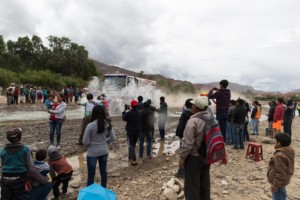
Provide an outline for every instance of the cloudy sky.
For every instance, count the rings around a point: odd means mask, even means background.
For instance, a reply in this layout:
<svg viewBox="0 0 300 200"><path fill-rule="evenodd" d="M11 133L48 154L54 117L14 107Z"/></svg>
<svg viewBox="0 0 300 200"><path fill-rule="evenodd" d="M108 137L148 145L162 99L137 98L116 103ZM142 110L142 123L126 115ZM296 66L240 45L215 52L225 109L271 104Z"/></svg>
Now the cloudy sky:
<svg viewBox="0 0 300 200"><path fill-rule="evenodd" d="M250 85L257 89L272 91L289 91L300 87L300 0L253 0L249 1L241 0L143 0L103 0L99 1L91 0L2 0L0 10L0 34L4 36L4 40L15 39L20 36L26 36L39 35L46 44L46 37L50 35L69 37L72 41L85 46L90 53L90 57L107 64L117 65L138 72L142 70L146 73L159 73L171 78L191 81L195 83L203 83L227 79L231 82Z"/></svg>

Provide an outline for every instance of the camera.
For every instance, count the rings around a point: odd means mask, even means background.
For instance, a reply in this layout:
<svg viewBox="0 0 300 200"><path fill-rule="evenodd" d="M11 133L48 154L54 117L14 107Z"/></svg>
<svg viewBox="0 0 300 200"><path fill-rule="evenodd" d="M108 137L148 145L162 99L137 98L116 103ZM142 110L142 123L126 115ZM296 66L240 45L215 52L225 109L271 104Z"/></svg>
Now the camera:
<svg viewBox="0 0 300 200"><path fill-rule="evenodd" d="M124 107L125 111L130 109L130 105L126 104L125 105Z"/></svg>

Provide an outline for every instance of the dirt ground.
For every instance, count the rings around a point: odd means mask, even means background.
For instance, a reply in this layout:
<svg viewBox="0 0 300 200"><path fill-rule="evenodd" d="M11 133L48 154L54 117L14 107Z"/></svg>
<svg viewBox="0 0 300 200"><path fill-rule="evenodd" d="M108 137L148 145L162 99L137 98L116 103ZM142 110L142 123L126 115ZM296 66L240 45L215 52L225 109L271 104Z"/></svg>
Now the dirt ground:
<svg viewBox="0 0 300 200"><path fill-rule="evenodd" d="M169 181L178 168L178 154L174 153L178 146L178 139L173 135L180 117L174 115L168 119L166 130L168 136L165 142L155 142L153 152L153 158L149 159L139 160L139 166L132 166L128 165L128 153L126 141L125 124L120 117L112 117L113 128L117 138L115 142L110 145L110 152L108 164L108 182L107 187L115 192L119 200L139 200L160 199L160 195L163 184ZM271 199L270 187L267 181L266 175L268 162L274 150L274 144L263 144L263 152L264 160L257 162L245 158L246 150L233 151L232 146L227 146L228 165L212 165L211 170L211 197L215 200L222 199L227 200L244 199L248 200ZM70 184L70 189L66 199L76 199L80 189L86 186L86 178L87 172L85 158L85 147L77 145L80 129L81 119L72 119L63 124L61 143L61 153L67 156L74 169L74 177ZM47 148L49 145L49 126L47 120L24 120L20 121L0 121L0 145L3 146L6 142L6 131L14 127L21 127L24 133L22 139L22 143L30 145L33 152L41 148ZM300 182L299 160L300 138L298 131L300 127L300 117L296 116L292 125L293 132L292 145L296 152L295 173L290 183L287 187L288 199L300 199L300 192L299 188ZM5 111L13 112L16 109L26 112L30 112L38 110L44 110L43 106L29 105L15 105L8 108L3 103L0 107L0 112ZM265 139L265 129L267 126L267 120L260 122L260 136L254 136L250 135L251 141L256 141L260 143ZM155 136L157 141L159 136L156 124ZM97 173L96 182L100 183L99 173ZM179 111L179 108L171 108L172 112ZM262 110L267 113L267 107ZM249 126L249 131L251 134L251 129Z"/></svg>

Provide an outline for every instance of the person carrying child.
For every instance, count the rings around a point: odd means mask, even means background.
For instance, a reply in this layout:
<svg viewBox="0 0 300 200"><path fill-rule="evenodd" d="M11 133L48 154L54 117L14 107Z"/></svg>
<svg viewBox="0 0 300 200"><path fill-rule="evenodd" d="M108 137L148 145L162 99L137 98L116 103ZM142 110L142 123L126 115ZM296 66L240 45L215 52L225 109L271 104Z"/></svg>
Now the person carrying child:
<svg viewBox="0 0 300 200"><path fill-rule="evenodd" d="M69 181L70 181L73 173L73 169L71 165L69 164L64 156L60 154L56 146L51 145L48 149L47 152L49 157L49 161L48 162L50 166L50 175L52 179L53 187L54 200L58 200L60 196L65 197L67 193ZM62 185L62 193L60 193L59 187L61 183Z"/></svg>
<svg viewBox="0 0 300 200"><path fill-rule="evenodd" d="M289 184L291 178L294 172L294 166L295 152L292 147L290 147L291 142L291 138L288 134L284 133L279 133L275 135L276 142L275 145L275 152L271 158L268 165L268 170L267 174L268 180L271 185L271 188L273 200L285 200L287 195L285 187Z"/></svg>
<svg viewBox="0 0 300 200"><path fill-rule="evenodd" d="M29 147L21 143L22 131L20 128L17 128L6 132L6 134L9 144L7 144L2 148L0 150L0 154L2 166L1 189L1 199L7 200L14 199L18 200L20 199L25 200L29 199L28 192L25 188L25 183L27 179L26 175L29 168L32 167L32 162L31 153Z"/></svg>

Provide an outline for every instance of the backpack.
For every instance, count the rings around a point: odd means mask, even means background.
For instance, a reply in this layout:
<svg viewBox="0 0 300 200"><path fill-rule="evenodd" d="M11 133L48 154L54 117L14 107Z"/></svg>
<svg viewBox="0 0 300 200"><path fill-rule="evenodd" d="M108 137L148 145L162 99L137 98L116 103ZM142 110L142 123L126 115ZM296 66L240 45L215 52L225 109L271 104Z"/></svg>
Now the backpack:
<svg viewBox="0 0 300 200"><path fill-rule="evenodd" d="M226 160L226 156L224 140L220 128L218 124L213 117L209 119L203 116L198 117L206 122L205 129L205 138L200 146L198 153L203 156L204 153L205 163L209 165L218 162L220 159L224 165L228 161Z"/></svg>

